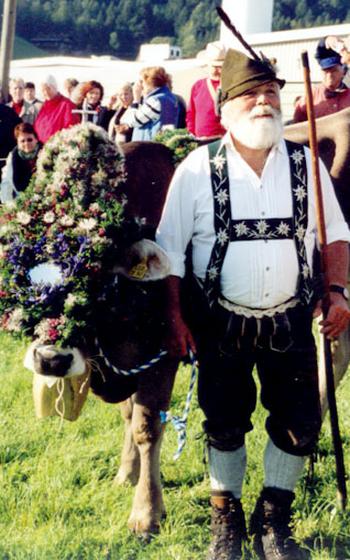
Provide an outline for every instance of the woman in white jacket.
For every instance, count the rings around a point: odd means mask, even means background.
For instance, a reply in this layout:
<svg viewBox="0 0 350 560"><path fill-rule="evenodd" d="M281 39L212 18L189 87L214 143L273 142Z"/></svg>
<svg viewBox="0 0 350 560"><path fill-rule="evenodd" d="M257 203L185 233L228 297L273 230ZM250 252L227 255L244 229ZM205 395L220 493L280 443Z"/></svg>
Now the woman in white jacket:
<svg viewBox="0 0 350 560"><path fill-rule="evenodd" d="M2 177L0 195L1 203L9 203L22 191L27 187L33 174L35 171L38 154L42 146L32 125L28 123L19 123L14 130L14 135L18 144L9 154L7 158L6 163L2 171Z"/></svg>

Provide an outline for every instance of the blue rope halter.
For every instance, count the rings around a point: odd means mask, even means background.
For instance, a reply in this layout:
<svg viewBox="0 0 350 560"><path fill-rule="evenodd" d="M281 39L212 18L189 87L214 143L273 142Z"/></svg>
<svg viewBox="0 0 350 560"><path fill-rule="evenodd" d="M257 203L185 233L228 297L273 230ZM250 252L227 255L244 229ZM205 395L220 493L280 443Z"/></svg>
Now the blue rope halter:
<svg viewBox="0 0 350 560"><path fill-rule="evenodd" d="M187 422L188 418L197 375L197 362L193 352L189 349L189 353L191 364L191 371L190 382L184 409L182 416L172 415L170 411L160 411L161 423L172 422L173 426L178 433L178 445L176 453L174 455L174 460L178 459L182 453L186 443L187 433Z"/></svg>

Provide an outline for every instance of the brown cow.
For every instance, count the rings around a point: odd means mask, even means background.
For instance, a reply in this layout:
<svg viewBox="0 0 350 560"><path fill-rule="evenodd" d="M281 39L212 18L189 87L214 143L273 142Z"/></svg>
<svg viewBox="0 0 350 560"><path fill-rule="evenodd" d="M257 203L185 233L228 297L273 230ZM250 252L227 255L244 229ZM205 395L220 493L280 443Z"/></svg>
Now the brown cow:
<svg viewBox="0 0 350 560"><path fill-rule="evenodd" d="M336 194L348 225L350 222L350 202L349 189L350 175L349 171L350 161L350 107L337 113L316 120L319 154L329 170L335 188ZM334 345L334 356L333 354L335 384L338 385L346 372L350 359L350 327L341 335ZM304 122L285 127L285 138L304 144L308 144L308 122ZM324 415L327 407L326 387L321 336L319 367L320 393L322 410Z"/></svg>
<svg viewBox="0 0 350 560"><path fill-rule="evenodd" d="M125 260L114 267L118 277L113 314L101 304L101 309L95 318L97 326L98 340L92 339L81 348L58 348L33 342L26 355L25 364L34 374L36 391L41 391L37 410L41 416L55 413L60 407L57 397L60 385L47 386L47 378L65 379L64 391L86 392L89 383L94 393L107 402L114 403L121 402L122 415L125 421L125 437L119 470L115 480L118 484L129 482L137 486L128 525L133 531L145 537L159 529L160 522L165 513L160 480L160 448L164 428L160 420L160 411L168 408L175 374L178 363L165 357L150 369L135 376L124 376L116 373L112 366L127 371L146 362L157 355L162 346L164 331L164 299L162 281L144 282L129 278L129 269L134 267L140 259L147 262L149 279L164 277L162 266L165 258L165 272L168 259L153 241L141 240L127 249ZM125 146L127 182L124 188L128 199L126 215L136 217L151 229L155 227L159 219L169 182L173 172L172 156L169 150L161 144L135 142ZM69 402L61 414L73 421L79 413L75 405L79 400L78 396L70 407ZM77 382L88 370L90 374L89 382ZM105 357L101 357L101 348Z"/></svg>

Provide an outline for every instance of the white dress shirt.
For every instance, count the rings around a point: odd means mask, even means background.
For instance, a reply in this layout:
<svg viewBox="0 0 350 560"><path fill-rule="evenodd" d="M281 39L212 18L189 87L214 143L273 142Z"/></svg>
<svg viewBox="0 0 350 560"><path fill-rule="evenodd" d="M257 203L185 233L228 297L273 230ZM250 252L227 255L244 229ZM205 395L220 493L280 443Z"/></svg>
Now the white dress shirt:
<svg viewBox="0 0 350 560"><path fill-rule="evenodd" d="M171 262L171 274L183 278L185 271L185 250L192 240L193 253L192 257L194 274L204 280L215 237L212 191L207 145L194 150L177 169L171 183L157 234L157 242L166 250ZM276 306L296 295L299 268L294 239L272 240L236 241L229 243L221 274L221 291L225 298L238 305L262 309ZM290 182L290 167L289 158L284 140L271 149L261 177L256 174L236 150L228 133L223 138L227 151L232 219L239 220L293 217L293 209ZM324 164L320 161L320 174L323 196L328 244L340 240L350 242L350 233L337 201L331 181ZM316 218L310 152L306 148L306 159L308 174L308 225L304 240L308 263L312 268L312 255L316 240Z"/></svg>

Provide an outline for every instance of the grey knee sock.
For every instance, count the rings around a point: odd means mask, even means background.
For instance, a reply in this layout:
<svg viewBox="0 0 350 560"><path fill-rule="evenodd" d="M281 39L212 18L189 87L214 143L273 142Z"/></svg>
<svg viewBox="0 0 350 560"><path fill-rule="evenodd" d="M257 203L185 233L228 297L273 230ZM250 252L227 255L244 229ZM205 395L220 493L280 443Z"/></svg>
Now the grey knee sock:
<svg viewBox="0 0 350 560"><path fill-rule="evenodd" d="M242 494L242 488L246 465L246 450L244 445L235 451L221 451L209 446L209 467L211 487L212 490L221 490L230 491L236 499L240 499Z"/></svg>
<svg viewBox="0 0 350 560"><path fill-rule="evenodd" d="M275 487L286 490L293 491L302 473L306 458L289 454L276 447L273 442L269 439L265 450L264 459L264 468L265 474L264 487Z"/></svg>

